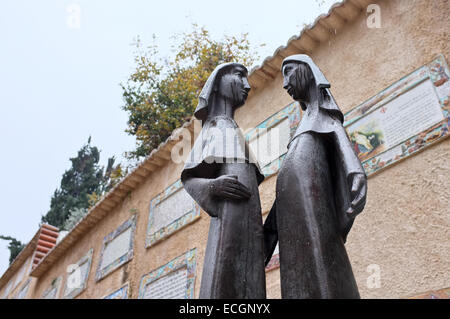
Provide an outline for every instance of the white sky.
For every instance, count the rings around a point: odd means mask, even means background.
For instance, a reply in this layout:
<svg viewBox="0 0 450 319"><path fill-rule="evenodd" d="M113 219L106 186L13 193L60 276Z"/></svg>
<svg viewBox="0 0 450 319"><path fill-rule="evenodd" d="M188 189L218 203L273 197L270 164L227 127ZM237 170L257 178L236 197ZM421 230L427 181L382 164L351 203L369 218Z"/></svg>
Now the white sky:
<svg viewBox="0 0 450 319"><path fill-rule="evenodd" d="M241 1L211 1L192 0L186 1L114 0L11 0L2 2L0 17L0 164L2 171L0 182L0 234L13 236L27 243L36 232L42 216L48 211L51 195L59 185L62 174L70 167L69 158L74 156L91 134L93 144L101 149L101 163L114 154L120 162L124 151L133 150L135 139L125 133L127 114L119 108L122 104L120 83L125 81L133 69L132 40L138 34L145 44L150 44L152 34L157 35L157 42L163 55L170 54L171 36L189 30L192 22L206 27L217 40L225 34L238 36L248 31L250 41L254 46L265 43L265 47L258 49L260 59L259 64L279 46L284 45L291 36L300 33L303 23L311 23L321 13L326 12L335 0ZM69 28L67 8L74 3L82 10L79 28ZM0 241L0 275L8 268L9 252L6 241Z"/></svg>

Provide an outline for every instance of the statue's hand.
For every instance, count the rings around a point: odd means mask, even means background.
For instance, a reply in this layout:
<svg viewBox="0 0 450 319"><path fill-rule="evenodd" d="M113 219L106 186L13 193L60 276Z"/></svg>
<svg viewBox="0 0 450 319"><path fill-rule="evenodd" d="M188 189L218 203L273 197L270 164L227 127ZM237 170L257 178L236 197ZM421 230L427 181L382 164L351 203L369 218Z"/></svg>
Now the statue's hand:
<svg viewBox="0 0 450 319"><path fill-rule="evenodd" d="M226 199L239 200L247 199L251 197L251 193L249 189L244 185L238 181L238 177L235 175L224 175L210 181L209 188L210 194Z"/></svg>
<svg viewBox="0 0 450 319"><path fill-rule="evenodd" d="M367 177L362 173L360 173L351 175L352 180L351 183L351 202L350 206L347 211L350 216L354 218L362 211L364 207L366 202L367 188Z"/></svg>

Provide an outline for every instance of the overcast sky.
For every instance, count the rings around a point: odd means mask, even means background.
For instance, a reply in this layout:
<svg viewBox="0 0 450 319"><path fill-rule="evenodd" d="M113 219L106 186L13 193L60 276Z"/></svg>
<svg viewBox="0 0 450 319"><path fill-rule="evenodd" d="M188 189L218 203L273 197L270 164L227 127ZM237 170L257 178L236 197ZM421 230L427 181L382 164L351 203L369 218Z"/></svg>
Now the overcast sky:
<svg viewBox="0 0 450 319"><path fill-rule="evenodd" d="M0 13L0 173L0 234L13 236L27 243L36 232L42 216L48 211L51 195L59 185L62 174L70 167L69 157L73 157L91 135L93 144L101 149L101 163L114 154L121 162L123 152L133 150L135 139L125 133L127 114L119 108L122 104L120 83L124 82L133 69L133 48L129 45L138 34L146 45L151 43L152 34L156 35L161 54L170 55L171 35L189 31L193 22L210 30L214 38L219 39L225 34L238 36L247 31L252 45L267 44L259 49L260 63L280 45L285 45L290 36L299 34L304 23L311 23L320 14L328 10L334 0L237 1L191 0L186 1L126 0L10 0L3 1ZM0 276L8 267L9 252L6 241L0 241ZM79 8L81 19L72 18Z"/></svg>

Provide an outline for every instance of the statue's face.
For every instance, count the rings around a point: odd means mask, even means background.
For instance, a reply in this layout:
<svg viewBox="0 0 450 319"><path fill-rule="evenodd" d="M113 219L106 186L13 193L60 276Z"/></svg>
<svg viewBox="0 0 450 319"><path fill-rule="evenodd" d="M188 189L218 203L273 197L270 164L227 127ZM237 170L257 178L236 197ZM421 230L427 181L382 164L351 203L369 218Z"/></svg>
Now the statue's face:
<svg viewBox="0 0 450 319"><path fill-rule="evenodd" d="M251 88L248 82L247 76L247 72L245 68L240 66L233 66L228 69L222 76L219 81L218 86L218 93L220 94L228 100L231 101L232 105L236 108L243 105L247 99L248 93Z"/></svg>
<svg viewBox="0 0 450 319"><path fill-rule="evenodd" d="M283 67L282 71L284 79L283 83L283 87L292 98L297 101L306 101L308 93L308 89L310 85L310 81L312 80L312 75L310 69L305 63L287 62Z"/></svg>

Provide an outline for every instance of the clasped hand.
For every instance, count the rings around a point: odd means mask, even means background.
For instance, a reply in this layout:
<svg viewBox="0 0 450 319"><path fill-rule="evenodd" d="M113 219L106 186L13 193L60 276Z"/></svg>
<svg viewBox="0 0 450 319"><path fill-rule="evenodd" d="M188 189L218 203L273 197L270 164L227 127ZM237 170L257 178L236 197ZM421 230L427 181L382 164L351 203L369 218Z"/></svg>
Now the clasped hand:
<svg viewBox="0 0 450 319"><path fill-rule="evenodd" d="M209 186L209 190L210 194L222 198L226 199L239 200L247 199L251 197L251 193L249 189L244 185L238 181L238 177L235 175L224 175L211 180Z"/></svg>

